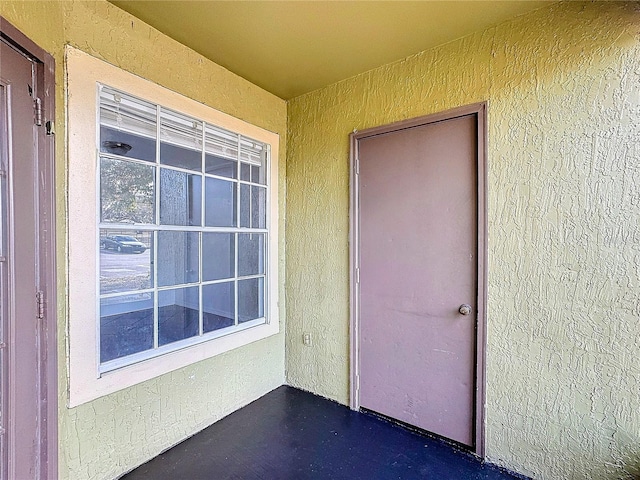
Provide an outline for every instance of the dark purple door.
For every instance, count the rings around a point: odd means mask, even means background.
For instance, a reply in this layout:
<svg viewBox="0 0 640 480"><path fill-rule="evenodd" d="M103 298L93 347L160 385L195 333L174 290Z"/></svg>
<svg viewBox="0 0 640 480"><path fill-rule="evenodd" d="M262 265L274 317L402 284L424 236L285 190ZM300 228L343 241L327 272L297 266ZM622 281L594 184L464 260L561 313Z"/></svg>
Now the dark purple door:
<svg viewBox="0 0 640 480"><path fill-rule="evenodd" d="M478 131L476 114L459 117L358 139L360 244L359 397L361 406L470 446L474 446L476 348L477 254L477 141Z"/></svg>
<svg viewBox="0 0 640 480"><path fill-rule="evenodd" d="M36 133L34 123L34 100L31 96L36 94L31 61L0 40L0 304L0 370L1 378L0 401L0 479L39 479L40 443L39 419L40 391L38 312L36 301L38 259L37 230L37 218Z"/></svg>

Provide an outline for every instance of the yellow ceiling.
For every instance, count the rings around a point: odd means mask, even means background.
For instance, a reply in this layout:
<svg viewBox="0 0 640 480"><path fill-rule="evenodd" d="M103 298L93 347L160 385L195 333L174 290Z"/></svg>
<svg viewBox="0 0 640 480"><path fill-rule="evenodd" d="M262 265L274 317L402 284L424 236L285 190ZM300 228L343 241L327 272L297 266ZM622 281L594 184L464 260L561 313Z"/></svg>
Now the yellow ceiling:
<svg viewBox="0 0 640 480"><path fill-rule="evenodd" d="M222 66L284 99L288 99L485 28L550 3L546 1L258 1L202 1L110 0L116 5Z"/></svg>

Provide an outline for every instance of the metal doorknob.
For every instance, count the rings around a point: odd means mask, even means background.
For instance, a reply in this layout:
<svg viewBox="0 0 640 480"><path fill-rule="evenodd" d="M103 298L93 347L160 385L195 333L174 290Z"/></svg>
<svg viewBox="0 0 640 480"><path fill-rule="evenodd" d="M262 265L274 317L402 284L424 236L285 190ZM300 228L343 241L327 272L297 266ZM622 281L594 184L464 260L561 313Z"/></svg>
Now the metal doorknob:
<svg viewBox="0 0 640 480"><path fill-rule="evenodd" d="M462 304L459 308L459 313L463 315L470 315L472 311L472 309L470 305L466 304Z"/></svg>

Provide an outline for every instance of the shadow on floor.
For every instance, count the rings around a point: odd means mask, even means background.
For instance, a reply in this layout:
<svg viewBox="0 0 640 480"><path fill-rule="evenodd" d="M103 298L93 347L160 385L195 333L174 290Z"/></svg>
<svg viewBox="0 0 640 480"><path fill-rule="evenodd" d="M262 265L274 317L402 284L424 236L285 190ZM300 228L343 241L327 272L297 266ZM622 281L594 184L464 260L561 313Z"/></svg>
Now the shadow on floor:
<svg viewBox="0 0 640 480"><path fill-rule="evenodd" d="M216 480L234 479L251 480L317 479L380 480L394 479L475 480L522 479L492 465L486 464L468 453L457 450L440 440L424 436L371 415L355 412L342 405L291 387L283 386L230 415L122 477L127 480L153 479Z"/></svg>

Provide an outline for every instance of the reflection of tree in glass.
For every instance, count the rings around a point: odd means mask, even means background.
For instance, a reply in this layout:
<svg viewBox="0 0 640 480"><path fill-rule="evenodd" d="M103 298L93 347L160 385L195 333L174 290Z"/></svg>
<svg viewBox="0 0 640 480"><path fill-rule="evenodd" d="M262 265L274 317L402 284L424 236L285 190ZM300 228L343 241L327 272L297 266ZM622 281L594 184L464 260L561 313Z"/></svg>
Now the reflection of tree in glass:
<svg viewBox="0 0 640 480"><path fill-rule="evenodd" d="M103 222L124 223L154 223L154 171L153 167L136 163L104 158L101 161L101 205Z"/></svg>

